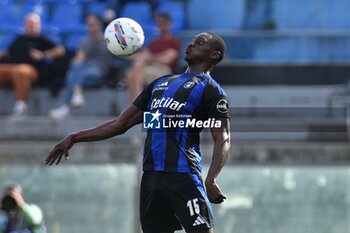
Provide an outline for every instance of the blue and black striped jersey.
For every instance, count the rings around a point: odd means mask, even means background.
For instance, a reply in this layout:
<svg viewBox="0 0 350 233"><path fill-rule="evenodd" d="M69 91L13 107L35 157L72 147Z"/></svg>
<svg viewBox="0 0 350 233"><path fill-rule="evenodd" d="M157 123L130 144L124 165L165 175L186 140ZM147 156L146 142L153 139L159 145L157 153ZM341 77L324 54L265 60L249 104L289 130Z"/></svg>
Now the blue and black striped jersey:
<svg viewBox="0 0 350 233"><path fill-rule="evenodd" d="M228 104L225 92L215 80L209 74L198 74L185 73L178 75L164 76L154 81L144 89L142 93L132 103L145 113L156 113L161 127L148 128L144 149L143 166L143 171L189 172L201 172L202 167L201 163L200 140L199 135L203 127L217 127L218 119L229 117L228 108Z"/></svg>

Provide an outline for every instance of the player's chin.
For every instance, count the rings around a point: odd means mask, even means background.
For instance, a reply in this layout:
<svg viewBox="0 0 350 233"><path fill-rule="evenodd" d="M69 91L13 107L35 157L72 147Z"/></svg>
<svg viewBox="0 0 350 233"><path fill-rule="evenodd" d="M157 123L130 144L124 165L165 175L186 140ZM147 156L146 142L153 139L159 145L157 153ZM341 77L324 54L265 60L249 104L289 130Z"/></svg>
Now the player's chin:
<svg viewBox="0 0 350 233"><path fill-rule="evenodd" d="M193 62L190 61L192 61L191 56L187 53L184 58L184 59L189 65Z"/></svg>

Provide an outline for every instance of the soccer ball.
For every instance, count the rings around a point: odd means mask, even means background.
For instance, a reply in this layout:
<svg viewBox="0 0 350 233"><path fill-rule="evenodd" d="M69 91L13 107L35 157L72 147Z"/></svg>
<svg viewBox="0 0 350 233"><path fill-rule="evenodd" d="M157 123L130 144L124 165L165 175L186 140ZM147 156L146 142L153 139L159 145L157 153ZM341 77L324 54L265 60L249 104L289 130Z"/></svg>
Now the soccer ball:
<svg viewBox="0 0 350 233"><path fill-rule="evenodd" d="M117 56L127 56L132 54L141 49L144 43L144 33L142 27L134 20L129 18L123 17L125 18L118 18L109 23L104 32L104 39L107 47L109 51L113 54Z"/></svg>

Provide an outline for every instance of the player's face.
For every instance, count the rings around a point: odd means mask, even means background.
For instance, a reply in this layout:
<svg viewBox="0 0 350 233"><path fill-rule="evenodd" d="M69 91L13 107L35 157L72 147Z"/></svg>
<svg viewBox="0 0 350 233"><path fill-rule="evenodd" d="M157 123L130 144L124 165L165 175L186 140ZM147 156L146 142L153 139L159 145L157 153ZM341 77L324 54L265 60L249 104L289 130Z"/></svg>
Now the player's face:
<svg viewBox="0 0 350 233"><path fill-rule="evenodd" d="M194 63L208 62L210 55L212 51L210 45L211 35L210 35L206 33L201 33L193 38L191 42L188 45L185 51L185 59L190 65Z"/></svg>

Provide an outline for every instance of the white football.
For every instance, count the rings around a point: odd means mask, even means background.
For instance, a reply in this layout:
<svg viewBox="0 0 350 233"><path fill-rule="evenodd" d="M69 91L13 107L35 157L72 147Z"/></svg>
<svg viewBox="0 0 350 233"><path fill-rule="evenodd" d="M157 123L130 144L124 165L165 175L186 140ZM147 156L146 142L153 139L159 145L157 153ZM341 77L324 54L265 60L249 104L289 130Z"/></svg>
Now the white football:
<svg viewBox="0 0 350 233"><path fill-rule="evenodd" d="M144 43L144 33L142 28L139 23L134 20L129 18L124 17L122 18L118 18L109 23L104 32L104 39L107 47L110 52L117 56L127 56L132 54L136 52L141 49Z"/></svg>

